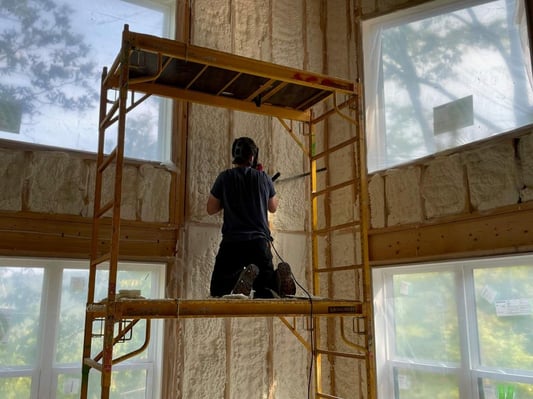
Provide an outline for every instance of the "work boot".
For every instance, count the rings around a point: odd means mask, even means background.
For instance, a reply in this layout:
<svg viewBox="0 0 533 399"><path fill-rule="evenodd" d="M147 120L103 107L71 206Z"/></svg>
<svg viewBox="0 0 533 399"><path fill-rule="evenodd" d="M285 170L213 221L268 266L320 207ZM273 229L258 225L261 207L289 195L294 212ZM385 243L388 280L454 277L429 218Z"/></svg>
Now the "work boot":
<svg viewBox="0 0 533 399"><path fill-rule="evenodd" d="M254 281L259 273L259 268L255 264L251 264L245 267L244 267L238 278L238 279L231 293L235 295L240 294L250 297L252 290Z"/></svg>
<svg viewBox="0 0 533 399"><path fill-rule="evenodd" d="M276 272L278 293L280 297L283 297L295 295L296 291L296 286L294 278L289 264L285 262L278 263L278 266Z"/></svg>

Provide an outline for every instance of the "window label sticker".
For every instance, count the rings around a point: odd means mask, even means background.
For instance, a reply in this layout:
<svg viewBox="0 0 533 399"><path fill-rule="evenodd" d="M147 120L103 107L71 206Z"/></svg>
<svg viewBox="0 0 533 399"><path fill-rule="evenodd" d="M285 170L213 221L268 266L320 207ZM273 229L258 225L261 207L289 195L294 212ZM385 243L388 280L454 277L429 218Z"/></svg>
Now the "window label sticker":
<svg viewBox="0 0 533 399"><path fill-rule="evenodd" d="M407 390L411 388L411 380L409 376L404 374L398 374L398 385L399 389L403 390Z"/></svg>
<svg viewBox="0 0 533 399"><path fill-rule="evenodd" d="M80 390L80 387L81 383L80 379L72 378L68 378L63 384L63 393L66 394L78 394Z"/></svg>
<svg viewBox="0 0 533 399"><path fill-rule="evenodd" d="M494 303L495 297L496 299L497 291L493 289L488 285L485 285L481 291L481 297L485 299L486 301L490 303Z"/></svg>
<svg viewBox="0 0 533 399"><path fill-rule="evenodd" d="M472 95L438 106L433 108L434 128L434 133L435 135L451 131L455 131L468 126L472 126L474 122L473 115L473 96Z"/></svg>
<svg viewBox="0 0 533 399"><path fill-rule="evenodd" d="M501 300L495 301L495 307L496 313L498 317L517 316L525 316L533 314L531 305L532 299L522 298L520 299L513 299Z"/></svg>

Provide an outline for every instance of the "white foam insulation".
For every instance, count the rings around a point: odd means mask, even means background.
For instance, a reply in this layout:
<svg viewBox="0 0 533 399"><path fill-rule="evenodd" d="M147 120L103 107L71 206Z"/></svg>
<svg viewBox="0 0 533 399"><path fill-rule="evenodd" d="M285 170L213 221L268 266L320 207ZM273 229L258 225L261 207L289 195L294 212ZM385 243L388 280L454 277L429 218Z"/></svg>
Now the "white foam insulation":
<svg viewBox="0 0 533 399"><path fill-rule="evenodd" d="M272 56L271 37L271 25L264 22L270 19L270 13L269 2L255 2L252 6L248 0L235 0L231 8L234 14L232 18L240 23L233 25L234 33L234 53L255 59L266 60L270 60Z"/></svg>
<svg viewBox="0 0 533 399"><path fill-rule="evenodd" d="M290 1L272 0L272 58L271 62L278 64L300 69L303 68L304 50L304 29L303 25L304 17L303 1ZM263 2L265 5L269 2Z"/></svg>
<svg viewBox="0 0 533 399"><path fill-rule="evenodd" d="M275 250L273 253L274 258L273 260L275 268L282 261L288 262L296 279L303 287L297 287L297 295L307 296L304 290L311 292L312 288L310 285L311 277L305 273L308 271L308 266L311 262L310 255L308 251L309 245L306 234L299 232L291 232L275 231L273 235L274 240L272 244Z"/></svg>
<svg viewBox="0 0 533 399"><path fill-rule="evenodd" d="M121 218L125 220L141 220L147 222L169 222L169 215L168 198L170 191L170 183L171 179L170 172L165 169L148 164L138 166L130 165L125 165L123 171L123 177L121 205ZM93 162L90 163L88 182L86 189L88 201L87 205L84 207L83 216L92 216L94 207L95 168ZM114 171L111 167L104 171L102 196L101 205L105 204L112 199L114 177ZM106 215L110 215L112 211L108 211Z"/></svg>
<svg viewBox="0 0 533 399"><path fill-rule="evenodd" d="M139 175L138 200L140 215L140 219L144 221L159 222L169 222L169 207L164 199L169 198L170 191L171 175L164 169L145 164L139 167Z"/></svg>
<svg viewBox="0 0 533 399"><path fill-rule="evenodd" d="M214 318L182 320L183 334L181 338L176 344L183 345L184 361L179 373L182 383L183 397L192 398L200 398L204 397L223 398L226 381L226 334L224 320ZM181 276L183 289L181 297L186 298L207 298L209 294L209 288L211 265L219 239L219 233L210 226L192 225L182 232L187 243L178 255L184 269Z"/></svg>
<svg viewBox="0 0 533 399"><path fill-rule="evenodd" d="M461 155L464 163L466 166L471 205L476 210L484 210L518 203L519 197L519 179L514 146L512 142L506 142L504 143L466 152Z"/></svg>
<svg viewBox="0 0 533 399"><path fill-rule="evenodd" d="M518 144L518 154L520 162L520 168L523 184L520 191L520 197L522 202L533 200L533 157L530 155L533 154L533 134L529 134L529 135L521 137Z"/></svg>
<svg viewBox="0 0 533 399"><path fill-rule="evenodd" d="M530 155L533 151L533 133L526 133L516 138L505 140L499 140L495 143L485 142L464 151L445 154L427 161L423 165L400 167L373 174L369 180L369 197L371 208L371 228L380 228L429 220L452 215L464 215L473 212L489 210L533 200L533 161Z"/></svg>
<svg viewBox="0 0 533 399"><path fill-rule="evenodd" d="M428 218L463 213L467 208L467 192L463 169L460 156L456 154L446 158L440 158L430 162L426 167L422 175L421 188L421 194L424 200L425 213Z"/></svg>
<svg viewBox="0 0 533 399"><path fill-rule="evenodd" d="M83 160L63 152L34 152L27 170L28 191L28 210L33 212L52 213L61 213L73 215L78 215L82 214L88 178L88 168Z"/></svg>
<svg viewBox="0 0 533 399"><path fill-rule="evenodd" d="M231 138L229 137L230 123L228 110L196 104L190 104L189 126L188 167L187 191L188 197L187 203L189 216L192 221L200 221L204 220L215 222L221 220L219 216L209 217L206 212L206 204L211 187L218 173L231 166Z"/></svg>
<svg viewBox="0 0 533 399"><path fill-rule="evenodd" d="M370 210L371 228L381 228L386 226L385 201L385 181L384 177L380 173L376 173L369 179L368 188L368 193L370 206Z"/></svg>
<svg viewBox="0 0 533 399"><path fill-rule="evenodd" d="M423 216L420 192L420 176L421 178L420 168L416 167L411 167L406 169L394 169L387 171L385 178L385 187L387 214L387 226L420 222Z"/></svg>
<svg viewBox="0 0 533 399"><path fill-rule="evenodd" d="M0 209L11 211L24 211L53 214L79 215L91 218L94 208L95 162L61 151L36 151L30 152L6 150L0 149L0 179L3 188L0 192ZM124 169L121 217L126 220L140 220L148 222L169 222L169 199L171 176L168 170L149 164L144 164L139 166L126 165ZM104 186L101 203L104 204L111 199L112 193L113 171L110 167L104 174Z"/></svg>
<svg viewBox="0 0 533 399"><path fill-rule="evenodd" d="M210 189L218 173L231 166L231 144L236 137L251 136L260 148L259 159L268 175L281 172L280 182L275 184L279 200L278 211L270 217L275 249L285 261L290 264L297 279L304 288L310 290L310 243L307 231L309 220L309 176L300 176L283 183L283 179L301 175L308 171L307 156L300 146L308 147L308 135L295 123L290 125L299 143L291 137L277 119L193 104L190 108L189 123L187 198L189 223L183 232L187 243L179 255L183 268L185 295L190 298L204 298L208 295L210 276L220 240L221 215L207 216L205 208ZM309 369L309 353L290 331L276 319L260 318L247 318L228 321L185 320L183 334L186 373L182 381L184 398L240 398L249 397L268 398L305 397L307 393L307 377ZM316 2L279 0L257 3L252 7L248 1L200 1L193 2L192 39L195 44L296 68L308 68L307 63L313 64L313 71L325 73L322 46L324 42L324 28L316 22L324 21L324 13L334 12L343 18L342 28L346 26L345 1L331 2L332 11L321 9ZM338 220L344 220L353 214L355 200L351 194L342 192L334 201L338 206ZM328 46L337 51L347 52L345 32L341 31ZM208 368L204 363L205 347L216 353L212 368ZM339 68L338 73L346 73L349 67L338 65L346 57L342 54L330 62ZM193 387L199 380L211 382L195 392ZM281 261L274 252L274 266ZM335 23L330 22L330 30L335 30ZM344 36L344 44L336 44ZM303 290L299 287L297 293L303 295Z"/></svg>
<svg viewBox="0 0 533 399"><path fill-rule="evenodd" d="M21 151L13 151L0 149L0 179L2 190L0 190L0 209L8 211L20 211L22 208L22 193L24 181L25 159L25 154Z"/></svg>

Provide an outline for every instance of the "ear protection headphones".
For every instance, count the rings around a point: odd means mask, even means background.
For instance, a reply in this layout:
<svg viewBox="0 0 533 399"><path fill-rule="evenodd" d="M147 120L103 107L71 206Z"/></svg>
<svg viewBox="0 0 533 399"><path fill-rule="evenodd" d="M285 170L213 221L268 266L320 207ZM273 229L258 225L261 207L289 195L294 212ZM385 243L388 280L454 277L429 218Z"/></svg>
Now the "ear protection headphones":
<svg viewBox="0 0 533 399"><path fill-rule="evenodd" d="M238 164L247 163L251 155L254 157L252 167L256 167L257 163L258 155L259 150L255 143L251 138L245 137L242 137L235 139L232 145L232 152L233 162Z"/></svg>

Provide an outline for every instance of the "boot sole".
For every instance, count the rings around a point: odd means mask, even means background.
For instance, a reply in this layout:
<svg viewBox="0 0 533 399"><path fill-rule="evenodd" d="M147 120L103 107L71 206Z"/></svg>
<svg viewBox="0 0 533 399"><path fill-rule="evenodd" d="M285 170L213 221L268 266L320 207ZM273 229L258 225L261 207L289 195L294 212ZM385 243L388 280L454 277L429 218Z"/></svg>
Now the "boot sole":
<svg viewBox="0 0 533 399"><path fill-rule="evenodd" d="M296 285L292 273L290 266L288 263L283 262L278 265L277 271L278 279L278 291L280 296L283 297L295 295L296 291Z"/></svg>
<svg viewBox="0 0 533 399"><path fill-rule="evenodd" d="M259 269L255 264L250 264L244 268L244 269L240 274L238 279L231 293L231 294L236 295L241 294L249 297L253 287L254 282L259 273Z"/></svg>

